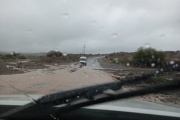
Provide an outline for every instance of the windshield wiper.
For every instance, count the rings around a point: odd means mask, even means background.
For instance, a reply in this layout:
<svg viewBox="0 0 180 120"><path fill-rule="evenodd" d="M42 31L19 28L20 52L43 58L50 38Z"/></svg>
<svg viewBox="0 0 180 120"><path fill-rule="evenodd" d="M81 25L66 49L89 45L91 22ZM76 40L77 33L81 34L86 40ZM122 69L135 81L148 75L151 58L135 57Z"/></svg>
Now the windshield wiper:
<svg viewBox="0 0 180 120"><path fill-rule="evenodd" d="M81 107L92 105L96 104L110 101L115 100L127 98L138 96L154 93L162 92L167 91L176 90L180 89L180 79L176 79L176 80L168 82L169 83L153 86L154 87L149 87L136 90L120 93L118 93L110 95L109 94L107 95L101 96L99 99L98 96L92 100L89 100L82 102L75 101L70 103L70 104L64 107L61 107L57 109L56 108L55 115L62 114L72 111Z"/></svg>
<svg viewBox="0 0 180 120"><path fill-rule="evenodd" d="M119 99L132 97L142 95L164 91L174 90L175 89L179 89L180 87L180 80L176 80L168 82L168 83L156 86L146 88L127 92L121 93L112 94L110 95L103 92L110 89L114 91L121 89L122 86L127 85L137 84L139 82L148 80L148 78L155 76L157 73L156 71L154 72L149 73L139 76L137 76L133 78L124 79L123 81L108 83L89 87L73 90L47 95L35 101L36 104L32 103L27 104L21 107L16 108L5 113L1 115L0 114L0 118L9 118L7 119L14 118L26 118L31 117L36 114L39 115L43 113L43 115L50 114L50 113L56 116L60 114L63 114L79 108L85 106L110 101ZM180 71L180 67L172 68L174 67L167 67L169 68L164 68L164 72L173 71ZM64 106L57 108L59 107L53 107L57 105L64 105Z"/></svg>

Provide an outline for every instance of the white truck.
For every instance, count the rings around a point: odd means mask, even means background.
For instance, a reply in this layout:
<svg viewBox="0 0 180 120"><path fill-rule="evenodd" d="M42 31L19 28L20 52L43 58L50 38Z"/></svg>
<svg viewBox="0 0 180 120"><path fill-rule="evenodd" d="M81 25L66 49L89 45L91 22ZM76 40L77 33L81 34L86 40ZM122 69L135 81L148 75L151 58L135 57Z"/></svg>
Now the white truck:
<svg viewBox="0 0 180 120"><path fill-rule="evenodd" d="M82 65L85 65L86 67L87 62L87 58L83 56L81 58L80 56L80 61L78 62Z"/></svg>

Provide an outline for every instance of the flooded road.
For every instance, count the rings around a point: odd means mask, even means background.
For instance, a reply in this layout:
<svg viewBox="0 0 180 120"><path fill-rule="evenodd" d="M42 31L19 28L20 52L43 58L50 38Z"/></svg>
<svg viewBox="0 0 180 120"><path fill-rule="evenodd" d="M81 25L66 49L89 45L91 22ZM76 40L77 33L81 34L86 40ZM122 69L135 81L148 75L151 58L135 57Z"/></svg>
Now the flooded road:
<svg viewBox="0 0 180 120"><path fill-rule="evenodd" d="M96 68L101 68L100 64L97 59L102 58L100 57L92 57L94 58L89 58L87 61L87 67Z"/></svg>

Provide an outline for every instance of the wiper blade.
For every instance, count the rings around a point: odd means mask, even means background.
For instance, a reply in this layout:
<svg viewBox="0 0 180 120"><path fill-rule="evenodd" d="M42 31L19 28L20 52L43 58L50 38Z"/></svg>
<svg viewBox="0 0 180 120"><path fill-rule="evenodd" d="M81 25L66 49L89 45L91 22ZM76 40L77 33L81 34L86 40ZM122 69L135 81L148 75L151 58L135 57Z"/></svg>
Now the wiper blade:
<svg viewBox="0 0 180 120"><path fill-rule="evenodd" d="M77 109L84 106L100 103L109 101L114 100L131 97L157 92L163 91L166 90L179 89L180 87L180 80L178 81L173 81L163 86L157 86L140 90L130 91L131 92L122 93L114 95L108 95L98 98L100 99L93 98L97 95L103 94L104 91L109 89L114 90L119 90L124 85L130 85L135 84L139 82L149 80L147 79L154 76L158 73L156 71L151 73L150 73L139 76L137 76L133 78L124 79L123 81L108 83L89 87L73 90L47 95L35 101L36 104L32 103L30 103L21 107L13 109L13 110L7 112L7 113L0 115L0 118L20 118L18 117L27 118L29 114L31 118L36 112L36 114L43 113L43 115L46 113L55 113L53 114L59 113L63 114L63 113ZM167 67L169 68L164 68L164 72L173 71L180 71L180 67L172 68L174 67ZM62 105L60 104L64 104L66 105L60 108L54 108L55 105ZM77 100L80 100L84 98L88 99L84 102L80 101L79 103L76 103ZM75 102L76 104L73 103Z"/></svg>
<svg viewBox="0 0 180 120"><path fill-rule="evenodd" d="M176 79L176 80L168 82L169 83L153 86L154 87L149 87L136 90L120 93L117 93L113 95L102 96L102 97L92 100L90 100L83 102L73 104L73 103L64 107L61 107L57 109L56 110L54 114L58 116L58 114L63 114L74 110L82 107L96 104L110 101L133 97L138 96L149 94L161 92L175 90L179 90L180 88L180 79Z"/></svg>
<svg viewBox="0 0 180 120"><path fill-rule="evenodd" d="M122 81L114 82L98 85L78 89L66 91L64 92L52 94L45 96L37 100L36 103L39 105L47 105L51 104L52 105L56 105L66 103L68 103L74 100L74 99L87 98L92 98L92 96L99 94L109 89L116 90L120 89L123 85L134 84L136 84L138 82L147 80L150 77L154 76L154 73L148 73L148 74L141 76L137 76L133 78L129 78Z"/></svg>

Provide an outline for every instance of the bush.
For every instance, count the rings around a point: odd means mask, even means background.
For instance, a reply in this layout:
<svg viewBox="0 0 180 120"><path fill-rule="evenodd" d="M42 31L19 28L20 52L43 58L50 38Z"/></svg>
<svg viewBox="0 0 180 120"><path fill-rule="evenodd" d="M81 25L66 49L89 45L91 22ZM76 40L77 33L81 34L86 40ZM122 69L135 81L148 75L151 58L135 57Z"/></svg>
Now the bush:
<svg viewBox="0 0 180 120"><path fill-rule="evenodd" d="M41 62L50 63L56 63L71 62L75 62L79 61L79 59L80 55L78 54L68 54L65 56L64 57L62 53L58 51L59 52L55 51L51 51L49 52L48 52L46 56L40 56L40 60Z"/></svg>
<svg viewBox="0 0 180 120"><path fill-rule="evenodd" d="M10 54L8 54L1 57L3 59L15 59L16 57Z"/></svg>
<svg viewBox="0 0 180 120"><path fill-rule="evenodd" d="M128 75L131 76L135 75L135 73L133 72L129 72Z"/></svg>
<svg viewBox="0 0 180 120"><path fill-rule="evenodd" d="M0 57L3 59L10 59L8 60L13 59L26 59L26 57L25 56L20 54L21 53L17 53L13 52L14 53L3 55Z"/></svg>
<svg viewBox="0 0 180 120"><path fill-rule="evenodd" d="M157 67L166 65L165 58L166 56L164 55L166 54L161 51L158 51L153 48L141 48L143 47L139 48L135 54L133 56L133 63L135 66L144 67Z"/></svg>
<svg viewBox="0 0 180 120"><path fill-rule="evenodd" d="M155 83L162 83L166 82L165 78L161 76L157 76L156 78L155 76Z"/></svg>
<svg viewBox="0 0 180 120"><path fill-rule="evenodd" d="M80 55L74 54L68 54L67 56L68 60L71 60L75 62L75 61L79 61Z"/></svg>
<svg viewBox="0 0 180 120"><path fill-rule="evenodd" d="M121 60L120 58L120 63L124 64L131 63L131 60L130 60L126 58L122 58Z"/></svg>
<svg viewBox="0 0 180 120"><path fill-rule="evenodd" d="M48 57L59 57L63 56L62 52L52 50L52 51L49 52L45 55Z"/></svg>
<svg viewBox="0 0 180 120"><path fill-rule="evenodd" d="M18 56L18 59L26 59L26 57L22 55Z"/></svg>

